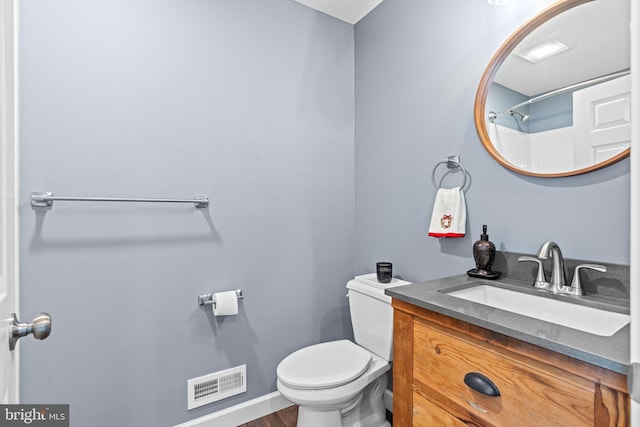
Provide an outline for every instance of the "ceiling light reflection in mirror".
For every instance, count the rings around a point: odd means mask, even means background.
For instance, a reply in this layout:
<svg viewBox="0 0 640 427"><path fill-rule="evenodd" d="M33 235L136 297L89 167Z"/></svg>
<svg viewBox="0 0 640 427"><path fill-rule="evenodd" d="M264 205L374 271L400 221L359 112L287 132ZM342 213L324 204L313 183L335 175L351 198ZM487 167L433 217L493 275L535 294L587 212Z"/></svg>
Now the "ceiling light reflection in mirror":
<svg viewBox="0 0 640 427"><path fill-rule="evenodd" d="M523 174L548 177L576 175L600 168L628 156L630 139L629 66L629 4L627 0L564 0L553 5L528 22L506 41L490 63L481 82L476 99L475 117L479 135L487 151L503 166Z"/></svg>

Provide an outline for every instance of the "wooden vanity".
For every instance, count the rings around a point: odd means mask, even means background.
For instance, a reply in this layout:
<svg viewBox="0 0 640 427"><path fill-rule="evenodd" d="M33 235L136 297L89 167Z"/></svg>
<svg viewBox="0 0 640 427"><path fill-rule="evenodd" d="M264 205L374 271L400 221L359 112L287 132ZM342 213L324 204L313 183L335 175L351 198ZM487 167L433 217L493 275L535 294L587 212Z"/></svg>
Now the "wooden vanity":
<svg viewBox="0 0 640 427"><path fill-rule="evenodd" d="M394 298L393 302L394 312L393 415L394 427L417 426L532 426L539 427L562 426L630 426L630 408L625 375L458 319ZM488 396L472 389L463 381L468 373L478 373L490 380L499 390L500 396Z"/></svg>

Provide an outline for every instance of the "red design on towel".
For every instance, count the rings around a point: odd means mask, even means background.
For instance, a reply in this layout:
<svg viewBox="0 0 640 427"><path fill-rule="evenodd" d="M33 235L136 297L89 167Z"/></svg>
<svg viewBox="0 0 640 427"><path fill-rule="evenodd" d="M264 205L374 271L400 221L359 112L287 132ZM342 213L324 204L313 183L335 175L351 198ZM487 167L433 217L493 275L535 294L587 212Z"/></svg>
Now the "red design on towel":
<svg viewBox="0 0 640 427"><path fill-rule="evenodd" d="M453 220L453 216L450 214L445 214L441 217L440 222L441 226L443 229L447 229L451 227L451 224Z"/></svg>
<svg viewBox="0 0 640 427"><path fill-rule="evenodd" d="M459 233L445 232L441 233L435 232L429 232L428 235L432 237L459 238L464 237L465 233ZM443 214L440 220L440 224L442 228L446 230L450 228L453 221L453 214Z"/></svg>

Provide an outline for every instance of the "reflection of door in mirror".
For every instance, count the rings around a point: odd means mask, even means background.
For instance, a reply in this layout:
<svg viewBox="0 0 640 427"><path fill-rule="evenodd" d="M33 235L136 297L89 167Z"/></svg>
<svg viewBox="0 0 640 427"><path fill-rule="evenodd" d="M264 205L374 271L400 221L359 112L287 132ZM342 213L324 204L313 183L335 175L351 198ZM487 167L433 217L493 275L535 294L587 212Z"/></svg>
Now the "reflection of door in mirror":
<svg viewBox="0 0 640 427"><path fill-rule="evenodd" d="M557 3L527 23L511 36L495 56L485 72L477 94L475 117L479 135L485 147L497 161L512 170L532 176L565 176L588 172L608 165L628 156L630 139L629 12L629 0L582 1L566 0Z"/></svg>
<svg viewBox="0 0 640 427"><path fill-rule="evenodd" d="M631 79L630 75L574 92L573 103L573 126L574 168L583 168L606 160L630 147L631 132L630 119L630 95Z"/></svg>

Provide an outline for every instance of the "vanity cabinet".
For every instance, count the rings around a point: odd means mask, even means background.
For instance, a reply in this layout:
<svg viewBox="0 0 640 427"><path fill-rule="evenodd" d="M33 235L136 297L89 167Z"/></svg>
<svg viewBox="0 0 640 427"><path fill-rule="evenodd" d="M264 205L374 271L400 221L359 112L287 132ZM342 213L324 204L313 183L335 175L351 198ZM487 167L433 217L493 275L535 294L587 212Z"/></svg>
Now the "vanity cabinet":
<svg viewBox="0 0 640 427"><path fill-rule="evenodd" d="M626 385L626 376L569 357L399 300L394 299L394 364L393 369L394 427L415 426L534 426L539 427L562 426L630 426L629 401ZM499 390L499 396L490 396L474 390L465 383L465 375L470 374L484 385L489 382Z"/></svg>

